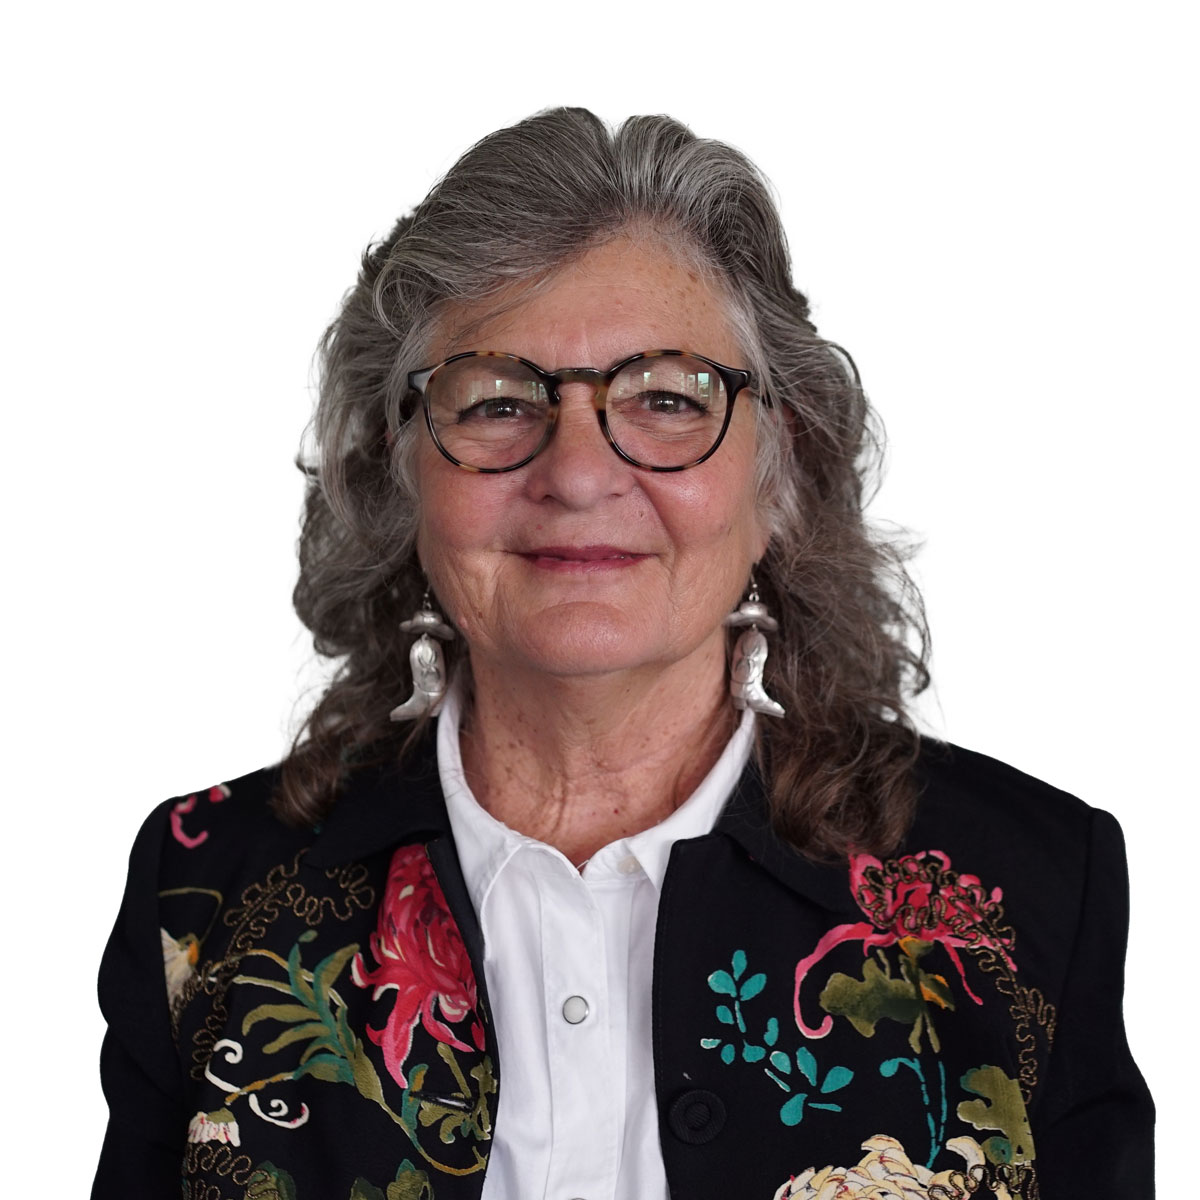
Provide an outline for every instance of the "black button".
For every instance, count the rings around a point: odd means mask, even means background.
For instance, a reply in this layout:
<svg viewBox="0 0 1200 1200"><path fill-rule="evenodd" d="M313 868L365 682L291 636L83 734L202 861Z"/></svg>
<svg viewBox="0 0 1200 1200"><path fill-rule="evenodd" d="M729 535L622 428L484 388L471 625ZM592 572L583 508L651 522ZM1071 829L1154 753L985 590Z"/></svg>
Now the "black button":
<svg viewBox="0 0 1200 1200"><path fill-rule="evenodd" d="M680 1140L690 1144L704 1144L715 1138L721 1132L726 1120L726 1109L720 1098L712 1092L698 1089L683 1093L672 1103L668 1116L668 1122L672 1131Z"/></svg>

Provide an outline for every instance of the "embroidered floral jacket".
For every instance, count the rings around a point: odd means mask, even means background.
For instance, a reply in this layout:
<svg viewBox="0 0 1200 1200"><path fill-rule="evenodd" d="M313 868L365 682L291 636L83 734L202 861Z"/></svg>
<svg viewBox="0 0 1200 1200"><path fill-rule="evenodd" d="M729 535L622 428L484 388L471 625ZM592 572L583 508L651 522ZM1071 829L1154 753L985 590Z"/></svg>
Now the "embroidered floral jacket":
<svg viewBox="0 0 1200 1200"><path fill-rule="evenodd" d="M993 760L929 742L919 765L924 794L904 848L885 862L863 854L840 866L813 865L770 833L761 782L750 767L711 835L676 843L663 885L655 942L653 1071L660 1138L671 1194L679 1200L856 1197L945 1200L973 1195L1049 1200L1152 1196L1152 1103L1127 1048L1120 1012L1127 892L1121 834L1113 818ZM133 850L126 896L100 971L101 1004L108 1023L101 1065L111 1116L93 1199L290 1200L471 1200L479 1196L504 1092L483 976L480 931L458 866L430 744L403 767L357 772L323 828L291 831L268 811L275 773L267 770L161 805L145 823Z"/></svg>

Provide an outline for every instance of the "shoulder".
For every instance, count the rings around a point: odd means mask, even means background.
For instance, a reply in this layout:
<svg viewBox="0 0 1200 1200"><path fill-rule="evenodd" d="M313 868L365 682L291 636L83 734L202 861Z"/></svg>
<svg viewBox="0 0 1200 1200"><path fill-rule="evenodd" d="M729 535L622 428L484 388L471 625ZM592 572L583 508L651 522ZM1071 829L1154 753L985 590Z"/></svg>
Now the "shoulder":
<svg viewBox="0 0 1200 1200"><path fill-rule="evenodd" d="M1049 830L1055 828L1068 832L1089 822L1095 810L1073 795L997 759L953 744L925 737L916 769L922 792L922 807L934 807L940 819L952 819L957 813L967 820L992 819Z"/></svg>
<svg viewBox="0 0 1200 1200"><path fill-rule="evenodd" d="M1111 815L1058 788L994 758L950 744L926 740L917 768L921 791L916 816L902 850L907 855L936 854L960 876L973 876L985 889L1002 888L1005 912L1016 925L1037 928L1059 954L1066 953L1075 938L1090 890L1102 885L1123 896L1126 887L1124 849L1119 825Z"/></svg>
<svg viewBox="0 0 1200 1200"><path fill-rule="evenodd" d="M225 781L221 781L171 797L156 807L143 828L143 837L150 826L161 845L161 869L165 886L178 874L206 874L215 869L224 871L263 856L274 858L289 851L293 854L314 838L314 830L297 830L282 822L270 804L279 779L279 767L271 766Z"/></svg>

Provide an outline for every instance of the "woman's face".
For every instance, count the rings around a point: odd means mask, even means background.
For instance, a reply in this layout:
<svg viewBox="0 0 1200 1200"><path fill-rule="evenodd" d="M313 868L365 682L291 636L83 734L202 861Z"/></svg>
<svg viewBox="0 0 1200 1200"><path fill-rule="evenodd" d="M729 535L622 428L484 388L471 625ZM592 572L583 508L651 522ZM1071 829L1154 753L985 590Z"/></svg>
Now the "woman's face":
<svg viewBox="0 0 1200 1200"><path fill-rule="evenodd" d="M464 635L477 669L485 659L496 670L580 676L692 663L701 668L724 660L723 618L744 591L751 566L765 551L766 537L754 494L756 400L747 392L737 400L725 439L710 460L680 473L653 473L628 464L613 452L600 430L587 384L563 384L557 429L549 445L530 464L505 474L469 474L443 457L423 430L417 456L421 514L418 543L420 559L448 616ZM621 238L592 250L498 316L487 317L488 308L463 307L448 314L430 362L467 350L497 350L525 357L547 370L584 366L604 369L640 350L683 348L737 368L747 365L714 289L656 241Z"/></svg>

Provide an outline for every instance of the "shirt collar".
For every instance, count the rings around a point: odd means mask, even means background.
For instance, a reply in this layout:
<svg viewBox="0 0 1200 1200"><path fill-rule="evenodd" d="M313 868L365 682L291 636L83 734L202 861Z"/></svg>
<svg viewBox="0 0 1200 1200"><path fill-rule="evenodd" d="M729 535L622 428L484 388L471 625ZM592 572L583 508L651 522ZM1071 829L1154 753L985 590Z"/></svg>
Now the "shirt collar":
<svg viewBox="0 0 1200 1200"><path fill-rule="evenodd" d="M444 838L452 831L443 792L449 797L453 778L441 775L437 750L443 731L431 728L401 761L357 768L349 774L346 787L323 824L305 858L306 865L321 869L344 865L406 842ZM766 790L753 758L746 763L736 787L713 827L698 834L725 835L739 844L748 857L790 889L833 911L861 916L851 892L845 863L816 864L776 837L772 831ZM460 845L459 852L473 902L479 912L479 862ZM718 804L724 798L713 779L743 730L740 725L724 754L695 795L712 783ZM698 836L693 832L675 834L673 826L663 847L668 860L673 843ZM660 888L666 867L655 866L653 879ZM499 829L517 839L518 835L488 816ZM658 862L655 850L646 850L646 860ZM687 808L687 803L662 825L666 825ZM447 697L447 708L457 703L452 694ZM457 753L458 739L453 737L453 748Z"/></svg>
<svg viewBox="0 0 1200 1200"><path fill-rule="evenodd" d="M467 885L477 912L483 913L484 902L497 876L519 851L528 850L562 858L557 850L508 828L484 809L469 789L462 766L459 733L462 711L460 687L454 685L449 691L438 719L437 744L438 767L451 825ZM754 713L747 709L717 762L689 798L659 824L605 847L594 856L584 878L617 872L616 863L632 857L659 892L674 842L711 833L722 809L746 767L754 743Z"/></svg>

